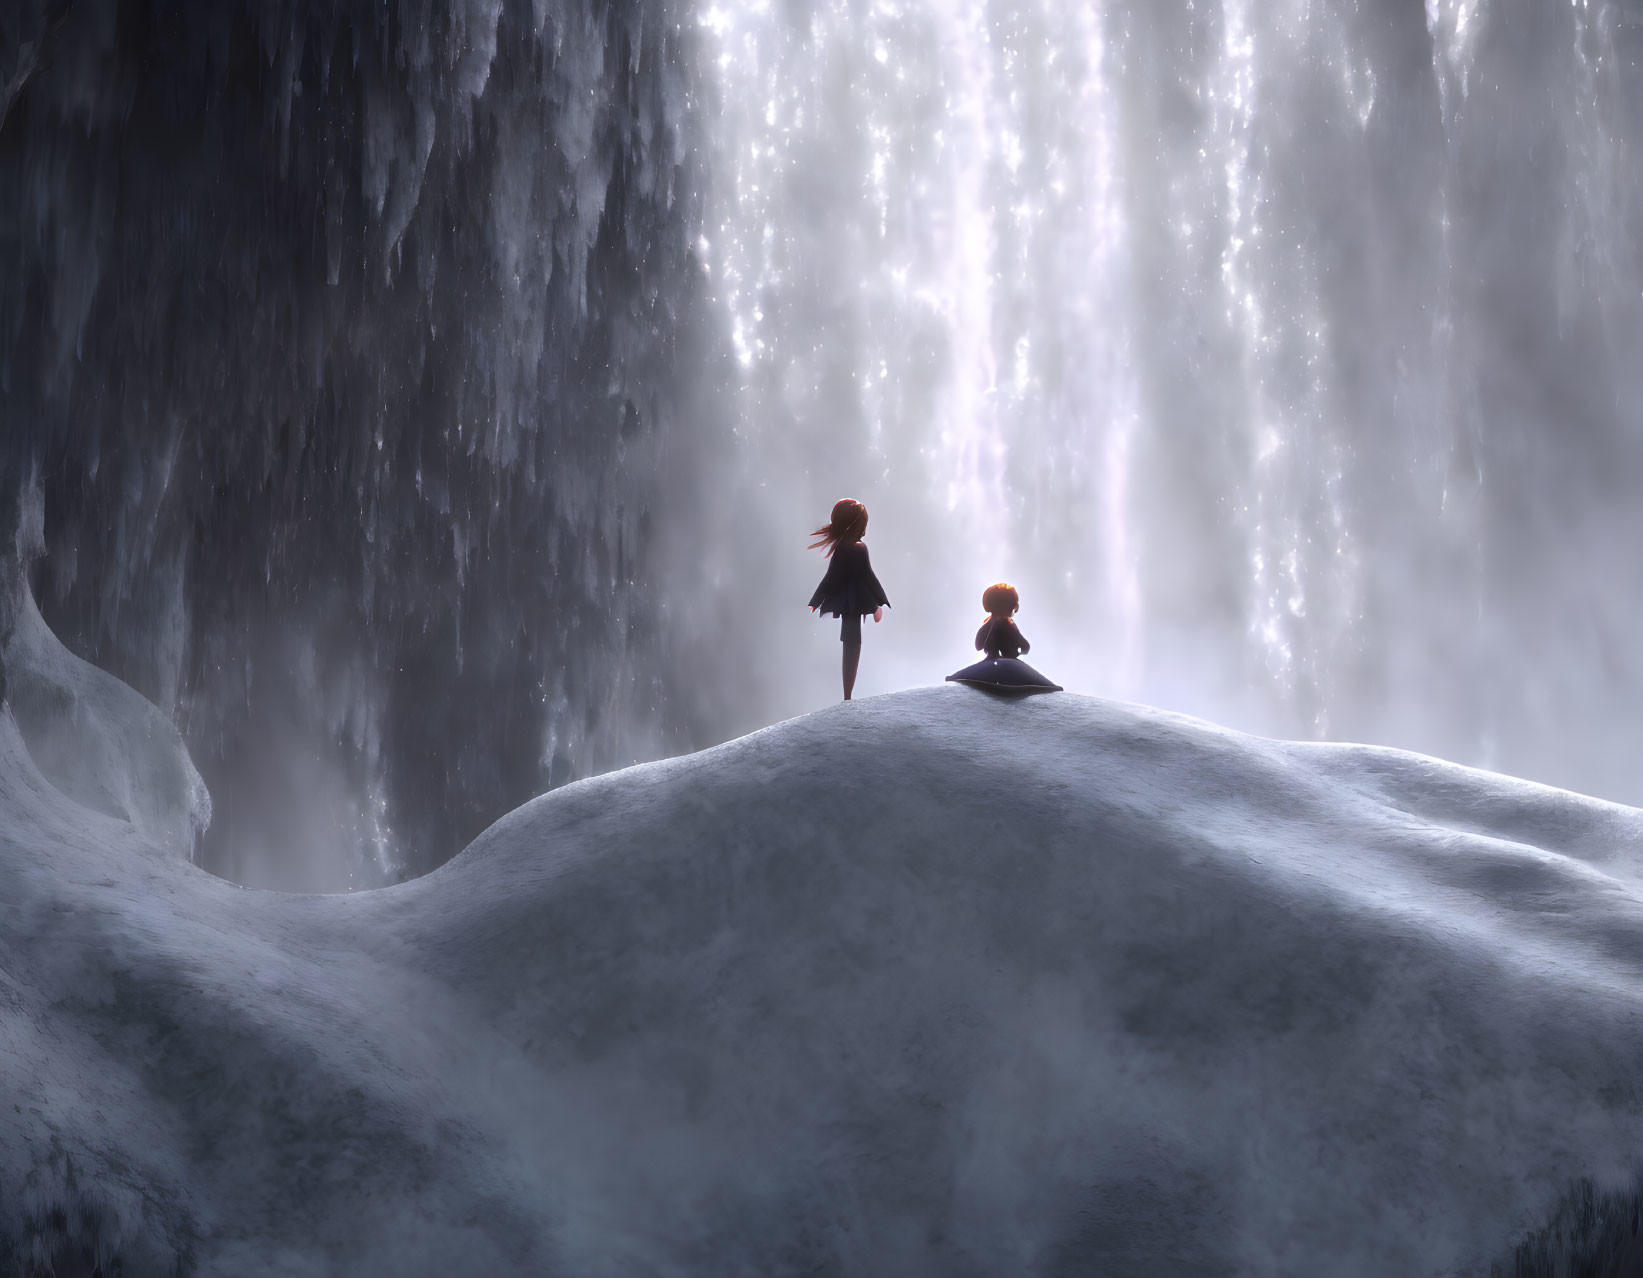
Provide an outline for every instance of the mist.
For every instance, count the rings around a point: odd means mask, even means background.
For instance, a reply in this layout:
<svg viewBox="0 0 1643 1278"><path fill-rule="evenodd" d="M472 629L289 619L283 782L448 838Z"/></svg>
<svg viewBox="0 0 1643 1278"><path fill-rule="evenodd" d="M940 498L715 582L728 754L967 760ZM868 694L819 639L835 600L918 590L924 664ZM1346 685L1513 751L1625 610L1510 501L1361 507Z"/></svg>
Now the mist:
<svg viewBox="0 0 1643 1278"><path fill-rule="evenodd" d="M825 564L804 542L841 495L867 503L874 563L894 605L866 634L857 696L935 682L967 662L985 585L1013 581L1036 666L1069 689L1181 710L1260 734L1392 744L1638 804L1643 682L1636 651L1643 391L1642 19L1624 4L1509 0L1031 3L534 4L497 0L318 6L34 0L0 24L0 502L48 622L72 649L130 682L176 721L213 797L201 863L238 881L311 890L371 885L427 871L530 795L573 778L713 743L838 699L838 627L803 608Z"/></svg>
<svg viewBox="0 0 1643 1278"><path fill-rule="evenodd" d="M815 511L849 491L874 513L868 539L897 611L866 639L862 686L873 691L937 676L960 663L986 583L1007 578L1022 588L1021 623L1051 676L1083 690L1174 707L1260 733L1391 743L1636 803L1640 684L1635 645L1640 323L1640 18L1621 6L1499 3L721 5L704 12L724 101L709 229L717 298L729 311L741 376L742 413L766 510ZM811 671L779 703L791 713L825 694L830 681Z"/></svg>

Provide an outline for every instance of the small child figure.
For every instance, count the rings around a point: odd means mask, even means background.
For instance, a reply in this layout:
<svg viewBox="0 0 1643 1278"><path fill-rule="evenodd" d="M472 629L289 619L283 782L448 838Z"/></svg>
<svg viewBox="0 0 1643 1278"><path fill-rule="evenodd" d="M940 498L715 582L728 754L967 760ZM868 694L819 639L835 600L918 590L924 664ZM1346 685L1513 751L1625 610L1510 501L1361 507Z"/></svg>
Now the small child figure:
<svg viewBox="0 0 1643 1278"><path fill-rule="evenodd" d="M1011 617L1019 608L1019 598L1016 589L1007 583L996 583L985 590L982 597L983 606L991 615L978 631L975 641L975 649L984 651L988 657L1017 658L1021 653L1030 651L1030 644L1019 631Z"/></svg>
<svg viewBox="0 0 1643 1278"><path fill-rule="evenodd" d="M1030 650L1030 644L1020 632L1011 618L1019 607L1018 593L1012 585L1000 582L989 587L983 592L982 603L990 616L977 632L975 647L986 652L986 659L947 677L948 681L959 682L998 693L1021 694L1062 690L1029 665L1018 659L1019 654Z"/></svg>

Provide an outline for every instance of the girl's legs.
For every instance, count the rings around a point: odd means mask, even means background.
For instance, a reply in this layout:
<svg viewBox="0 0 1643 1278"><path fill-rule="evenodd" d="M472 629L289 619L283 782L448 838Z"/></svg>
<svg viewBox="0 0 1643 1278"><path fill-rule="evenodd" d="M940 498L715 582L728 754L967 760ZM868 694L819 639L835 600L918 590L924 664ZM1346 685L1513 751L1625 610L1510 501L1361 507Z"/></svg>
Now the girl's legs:
<svg viewBox="0 0 1643 1278"><path fill-rule="evenodd" d="M844 700L850 700L856 678L861 648L861 617L857 615L846 615L841 618L841 639L843 646L843 658L842 665Z"/></svg>

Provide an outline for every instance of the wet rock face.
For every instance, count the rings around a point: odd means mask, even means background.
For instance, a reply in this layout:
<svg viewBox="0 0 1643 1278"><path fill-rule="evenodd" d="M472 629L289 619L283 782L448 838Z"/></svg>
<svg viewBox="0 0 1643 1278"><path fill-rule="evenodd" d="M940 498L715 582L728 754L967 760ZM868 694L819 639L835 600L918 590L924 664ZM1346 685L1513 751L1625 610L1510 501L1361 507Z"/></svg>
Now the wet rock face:
<svg viewBox="0 0 1643 1278"><path fill-rule="evenodd" d="M0 490L45 512L34 579L44 616L73 649L129 681L176 718L218 804L204 861L230 877L294 887L339 886L424 870L449 856L491 819L550 783L695 741L705 713L658 673L671 638L647 575L658 546L691 511L660 482L712 457L712 440L695 437L688 462L669 454L695 413L681 370L701 364L695 121L689 37L670 4L437 0L329 5L91 0L71 8L41 3L0 24L0 255L0 392L6 415Z"/></svg>

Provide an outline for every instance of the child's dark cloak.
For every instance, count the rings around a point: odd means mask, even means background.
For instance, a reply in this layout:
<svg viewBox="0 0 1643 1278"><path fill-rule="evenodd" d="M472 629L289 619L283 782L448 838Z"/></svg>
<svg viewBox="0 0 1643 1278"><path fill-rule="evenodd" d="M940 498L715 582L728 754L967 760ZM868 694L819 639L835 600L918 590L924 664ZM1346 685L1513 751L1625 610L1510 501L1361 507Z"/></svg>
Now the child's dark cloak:
<svg viewBox="0 0 1643 1278"><path fill-rule="evenodd" d="M995 616L989 618L976 633L975 646L977 650L984 650L988 657L1018 658L1022 653L1030 651L1030 644L1008 616Z"/></svg>
<svg viewBox="0 0 1643 1278"><path fill-rule="evenodd" d="M1018 654L1030 650L1030 645L1009 617L992 616L976 634L975 646L988 654L984 660L948 676L948 681L959 682L991 692L1005 694L1024 694L1063 690L1029 665L1018 659Z"/></svg>
<svg viewBox="0 0 1643 1278"><path fill-rule="evenodd" d="M889 600L871 567L868 550L864 542L837 543L830 558L826 573L807 606L820 610L823 615L860 616L872 613L881 606L889 606Z"/></svg>

